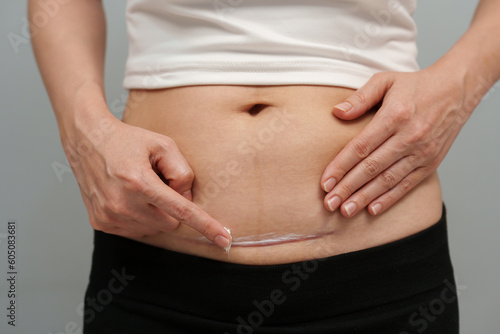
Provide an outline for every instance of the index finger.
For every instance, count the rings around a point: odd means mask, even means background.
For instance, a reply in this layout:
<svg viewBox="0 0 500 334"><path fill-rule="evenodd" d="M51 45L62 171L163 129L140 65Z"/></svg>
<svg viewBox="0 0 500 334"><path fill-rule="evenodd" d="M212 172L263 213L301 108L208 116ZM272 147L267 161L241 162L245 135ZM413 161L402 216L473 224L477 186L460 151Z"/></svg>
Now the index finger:
<svg viewBox="0 0 500 334"><path fill-rule="evenodd" d="M211 241L221 248L228 249L231 244L231 236L227 230L217 221L195 204L187 199L165 184L160 179L152 169L145 173L147 188L144 193L149 202L157 207L180 222L191 227L204 235L207 239Z"/></svg>

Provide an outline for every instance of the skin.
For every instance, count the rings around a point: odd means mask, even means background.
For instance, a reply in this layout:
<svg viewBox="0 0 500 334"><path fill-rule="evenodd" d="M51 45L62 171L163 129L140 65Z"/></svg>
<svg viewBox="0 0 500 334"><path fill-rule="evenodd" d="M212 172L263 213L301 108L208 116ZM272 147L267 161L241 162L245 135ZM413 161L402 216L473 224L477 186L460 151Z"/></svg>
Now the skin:
<svg viewBox="0 0 500 334"><path fill-rule="evenodd" d="M192 202L193 172L174 141L169 137L122 122L114 117L106 105L103 80L105 33L105 20L101 2L97 0L71 1L60 7L58 13L32 37L33 49L58 122L62 144L79 185L92 228L130 238L137 238L175 231L184 225L194 228L221 248L227 247L231 237L221 224ZM482 0L471 28L450 52L433 66L416 73L382 73L375 76L363 87L346 100L353 106L350 110L341 105L332 111L337 118L348 120L356 119L383 99L382 106L368 126L348 144L326 169L320 183L324 187L325 181L332 177L338 181L325 198L325 206L329 209L328 200L337 194L343 203L340 211L345 216L352 216L367 206L371 214L384 212L418 183L435 170L462 126L481 98L500 75L497 63L499 46L491 31L499 31L495 16L499 9L498 1ZM37 0L29 0L29 20L41 9ZM357 204L357 209L347 213L347 205L353 202ZM157 173L163 174L169 185L165 184ZM370 161L376 168L363 168ZM395 180L388 185L380 180ZM383 206L378 212L376 208L377 202Z"/></svg>
<svg viewBox="0 0 500 334"><path fill-rule="evenodd" d="M366 208L370 214L377 215L385 211L437 169L461 129L483 97L500 77L500 41L496 32L500 31L498 16L500 12L500 0L481 0L469 29L449 51L433 65L415 73L384 72L376 74L362 87L333 109L333 115L344 120L352 120L364 114L378 103L382 105L367 127L348 143L326 168L321 179L321 187L327 192L324 202L325 207L331 211L339 210L344 217L352 217Z"/></svg>

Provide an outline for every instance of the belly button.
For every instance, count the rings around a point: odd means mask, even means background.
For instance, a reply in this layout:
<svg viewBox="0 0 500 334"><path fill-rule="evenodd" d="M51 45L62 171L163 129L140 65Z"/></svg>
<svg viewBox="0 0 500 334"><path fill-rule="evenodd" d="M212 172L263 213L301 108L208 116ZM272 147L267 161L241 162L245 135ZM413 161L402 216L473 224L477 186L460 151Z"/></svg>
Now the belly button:
<svg viewBox="0 0 500 334"><path fill-rule="evenodd" d="M253 116L257 115L259 113L266 108L270 106L271 105L265 104L255 104L252 106L247 111L248 113Z"/></svg>

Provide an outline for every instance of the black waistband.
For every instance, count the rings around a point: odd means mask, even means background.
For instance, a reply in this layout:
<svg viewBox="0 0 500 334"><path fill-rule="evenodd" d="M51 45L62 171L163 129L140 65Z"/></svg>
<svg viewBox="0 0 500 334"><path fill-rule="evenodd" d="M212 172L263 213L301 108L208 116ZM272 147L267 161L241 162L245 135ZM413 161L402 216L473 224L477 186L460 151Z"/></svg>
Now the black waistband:
<svg viewBox="0 0 500 334"><path fill-rule="evenodd" d="M220 321L233 322L255 310L273 307L273 315L267 320L267 324L281 324L291 319L295 322L311 321L345 314L399 300L433 289L452 279L452 266L449 255L447 237L446 214L443 206L443 216L436 224L414 235L380 246L326 258L288 264L256 266L227 263L165 250L101 232L95 231L93 263L88 291L98 291L109 286L110 280L118 274L129 278L124 289L120 293L120 298L129 298L135 302Z"/></svg>

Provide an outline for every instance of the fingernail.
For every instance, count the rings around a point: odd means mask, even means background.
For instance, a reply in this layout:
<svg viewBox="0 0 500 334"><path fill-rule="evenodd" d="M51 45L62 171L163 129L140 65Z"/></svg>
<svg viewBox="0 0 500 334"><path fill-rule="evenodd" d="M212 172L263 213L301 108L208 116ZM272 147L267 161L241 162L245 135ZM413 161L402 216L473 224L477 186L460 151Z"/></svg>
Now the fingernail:
<svg viewBox="0 0 500 334"><path fill-rule="evenodd" d="M231 241L225 237L221 235L217 235L215 239L215 244L220 247L226 250L226 252L228 252L231 246Z"/></svg>
<svg viewBox="0 0 500 334"><path fill-rule="evenodd" d="M330 210L331 211L332 211L336 210L339 205L340 205L341 201L340 197L339 196L335 196L331 198L327 201L328 206Z"/></svg>
<svg viewBox="0 0 500 334"><path fill-rule="evenodd" d="M376 215L381 211L382 207L383 206L379 203L372 205L372 211L374 215Z"/></svg>
<svg viewBox="0 0 500 334"><path fill-rule="evenodd" d="M335 108L339 109L345 112L347 112L352 109L353 106L348 102L343 102L335 106Z"/></svg>
<svg viewBox="0 0 500 334"><path fill-rule="evenodd" d="M328 180L324 182L323 187L323 188L326 192L330 192L332 190L336 183L336 180L333 178L329 178Z"/></svg>
<svg viewBox="0 0 500 334"><path fill-rule="evenodd" d="M351 202L347 204L346 204L344 208L348 216L350 216L356 211L357 207L357 205L355 203Z"/></svg>

